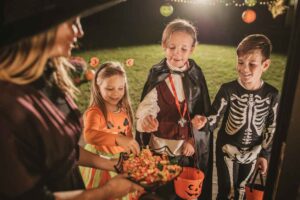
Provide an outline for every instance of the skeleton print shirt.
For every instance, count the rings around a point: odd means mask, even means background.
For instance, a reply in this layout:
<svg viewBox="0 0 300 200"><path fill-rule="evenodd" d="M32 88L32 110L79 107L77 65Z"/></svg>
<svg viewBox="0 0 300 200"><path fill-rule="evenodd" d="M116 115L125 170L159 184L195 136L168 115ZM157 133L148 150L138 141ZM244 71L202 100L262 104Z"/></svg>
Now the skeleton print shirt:
<svg viewBox="0 0 300 200"><path fill-rule="evenodd" d="M244 152L256 151L255 156L259 155L263 157L268 158L271 148L271 143L275 130L278 104L279 102L279 95L277 89L267 83L263 82L261 87L258 89L253 91L247 90L241 86L239 82L237 80L223 84L217 94L214 102L213 103L211 112L208 118L208 122L209 128L213 131L217 126L223 116L222 124L218 133L217 146L221 146L225 154L226 147L233 148L241 153Z"/></svg>

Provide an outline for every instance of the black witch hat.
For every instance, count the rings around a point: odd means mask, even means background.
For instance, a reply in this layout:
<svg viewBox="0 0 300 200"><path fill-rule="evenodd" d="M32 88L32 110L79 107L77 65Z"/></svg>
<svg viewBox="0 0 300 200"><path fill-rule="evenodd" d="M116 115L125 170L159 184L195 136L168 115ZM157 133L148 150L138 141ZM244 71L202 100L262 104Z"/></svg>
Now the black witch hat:
<svg viewBox="0 0 300 200"><path fill-rule="evenodd" d="M0 47L16 42L24 38L29 37L47 30L54 27L60 23L78 15L83 16L83 17L100 11L124 1L125 0L0 0Z"/></svg>

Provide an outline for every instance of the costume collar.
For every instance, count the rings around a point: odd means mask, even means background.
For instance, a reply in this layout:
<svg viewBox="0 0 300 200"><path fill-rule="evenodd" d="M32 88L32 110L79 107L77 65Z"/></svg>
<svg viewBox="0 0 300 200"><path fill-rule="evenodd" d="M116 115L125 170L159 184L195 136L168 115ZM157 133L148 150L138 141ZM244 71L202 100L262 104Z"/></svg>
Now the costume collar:
<svg viewBox="0 0 300 200"><path fill-rule="evenodd" d="M246 85L245 87L240 79L239 77L237 80L240 85L241 86L245 89L248 90L250 90L246 88ZM259 87L253 90L253 91L258 90L263 86L264 82L261 78L261 82Z"/></svg>
<svg viewBox="0 0 300 200"><path fill-rule="evenodd" d="M180 72L178 73L183 72L185 72L188 68L189 70L189 62L187 61L184 66L180 68L172 66L166 59L166 63L172 74L173 71L175 73Z"/></svg>

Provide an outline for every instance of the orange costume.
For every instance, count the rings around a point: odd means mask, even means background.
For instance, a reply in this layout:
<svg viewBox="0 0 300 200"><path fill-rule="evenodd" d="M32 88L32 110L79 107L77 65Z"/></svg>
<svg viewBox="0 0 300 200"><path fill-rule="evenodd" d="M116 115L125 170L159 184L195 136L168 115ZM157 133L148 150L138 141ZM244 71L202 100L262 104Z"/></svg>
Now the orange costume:
<svg viewBox="0 0 300 200"><path fill-rule="evenodd" d="M116 144L116 139L119 133L120 134L130 137L133 137L131 130L131 124L129 121L129 117L125 111L121 109L117 112L108 112L107 115L107 121L106 121L102 112L98 107L92 106L85 111L84 122L84 138L86 143L85 149L89 151L97 154L101 156L112 158L119 158L119 153L124 151L124 148ZM81 173L87 189L96 188L104 184L107 180L116 175L116 173L92 168L85 167L81 167Z"/></svg>

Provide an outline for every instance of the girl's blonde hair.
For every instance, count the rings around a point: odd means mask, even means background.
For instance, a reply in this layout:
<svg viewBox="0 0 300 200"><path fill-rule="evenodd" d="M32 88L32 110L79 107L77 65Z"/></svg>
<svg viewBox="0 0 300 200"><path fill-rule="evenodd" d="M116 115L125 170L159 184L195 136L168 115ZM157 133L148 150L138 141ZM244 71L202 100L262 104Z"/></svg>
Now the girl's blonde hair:
<svg viewBox="0 0 300 200"><path fill-rule="evenodd" d="M53 28L48 31L20 41L11 45L0 48L0 80L2 80L21 85L29 84L36 80L44 73L45 67L49 60L54 70L54 76L55 84L64 92L74 98L75 98L79 91L74 85L71 79L68 74L68 70L71 70L73 67L65 58L61 57L53 58L49 59L49 54L51 49L53 48L57 31L57 28Z"/></svg>
<svg viewBox="0 0 300 200"><path fill-rule="evenodd" d="M167 43L169 39L174 32L184 32L188 33L191 36L193 40L193 45L191 46L195 47L197 44L197 31L194 25L192 25L189 21L182 19L176 19L168 23L163 32L161 45L162 43L163 48L165 48L167 47Z"/></svg>
<svg viewBox="0 0 300 200"><path fill-rule="evenodd" d="M103 97L99 89L99 85L103 82L102 81L115 75L119 75L125 78L125 90L123 98L120 101L118 107L125 110L130 119L130 123L133 124L133 113L129 96L128 91L128 86L126 73L121 63L117 62L109 61L111 62L106 62L101 65L96 72L91 87L91 93L90 102L89 106L95 106L99 107L102 112L104 116L106 121L107 121L107 111Z"/></svg>

